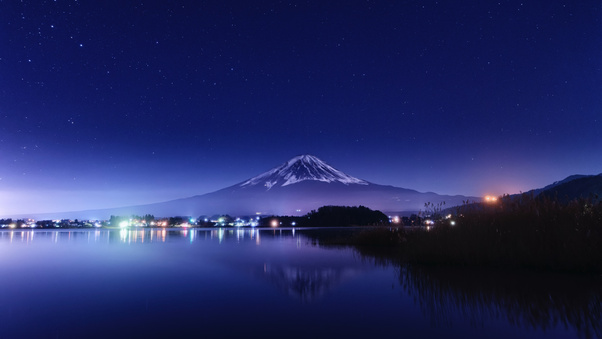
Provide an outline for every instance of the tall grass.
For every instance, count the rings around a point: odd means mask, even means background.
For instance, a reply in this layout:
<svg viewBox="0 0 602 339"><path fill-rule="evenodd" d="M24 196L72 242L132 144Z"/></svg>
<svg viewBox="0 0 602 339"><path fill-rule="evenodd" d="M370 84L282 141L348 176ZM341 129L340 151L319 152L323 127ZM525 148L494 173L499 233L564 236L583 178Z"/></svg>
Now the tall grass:
<svg viewBox="0 0 602 339"><path fill-rule="evenodd" d="M524 194L518 198L507 196L502 197L494 204L480 204L464 206L458 209L455 221L456 225L452 226L447 222L442 222L428 232L416 232L408 233L404 251L409 261L424 264L484 265L498 267L518 267L568 271L591 272L602 272L602 203L596 199L580 199L561 204L557 199L539 198Z"/></svg>

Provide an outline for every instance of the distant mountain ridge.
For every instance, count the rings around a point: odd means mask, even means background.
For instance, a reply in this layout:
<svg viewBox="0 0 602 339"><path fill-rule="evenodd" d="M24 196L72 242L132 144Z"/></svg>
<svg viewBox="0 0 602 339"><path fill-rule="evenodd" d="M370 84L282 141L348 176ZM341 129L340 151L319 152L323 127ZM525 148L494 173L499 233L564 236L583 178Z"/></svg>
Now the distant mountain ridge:
<svg viewBox="0 0 602 339"><path fill-rule="evenodd" d="M572 181L578 179L586 177L588 177L591 175L571 175L562 180L558 181L555 182L542 188L530 190L531 191L526 192L534 195L538 195L543 192L546 191L550 190L558 186Z"/></svg>
<svg viewBox="0 0 602 339"><path fill-rule="evenodd" d="M557 199L562 202L567 202L579 198L594 198L599 200L602 196L602 174L596 175L579 175L571 176L563 180L562 181L546 187L539 192L539 196L544 196Z"/></svg>
<svg viewBox="0 0 602 339"><path fill-rule="evenodd" d="M178 216L190 216L197 217L203 215L228 214L233 216L264 215L303 215L324 205L355 206L362 205L369 208L386 212L418 211L424 208L425 203L443 204L447 207L460 205L467 201L480 201L479 197L441 195L430 192L422 193L415 190L376 184L354 177L336 169L314 156L306 154L294 157L283 164L266 172L234 185L217 191L201 195L153 204L97 210L40 214L32 216L37 219L75 218L84 219L107 219L112 215L137 215L152 214L157 217Z"/></svg>

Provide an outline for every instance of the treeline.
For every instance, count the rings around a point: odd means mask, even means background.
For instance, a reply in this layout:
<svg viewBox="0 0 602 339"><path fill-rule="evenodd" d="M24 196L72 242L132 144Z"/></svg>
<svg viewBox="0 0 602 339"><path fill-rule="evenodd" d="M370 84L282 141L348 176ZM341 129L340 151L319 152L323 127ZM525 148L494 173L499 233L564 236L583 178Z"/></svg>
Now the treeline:
<svg viewBox="0 0 602 339"><path fill-rule="evenodd" d="M195 218L188 216L178 216L166 218L156 218L153 214L121 216L111 215L109 220L103 221L71 220L45 220L27 223L23 220L14 221L10 219L0 220L0 227L21 228L25 227L48 228L71 228L104 227L114 228L137 227L218 227L232 226L295 227L327 227L350 226L366 226L389 225L389 218L380 211L375 211L363 206L352 207L342 206L323 206L303 216L277 216L265 217L256 221L256 217L234 218L228 215L202 216Z"/></svg>
<svg viewBox="0 0 602 339"><path fill-rule="evenodd" d="M323 206L303 216L298 217L286 216L274 216L260 219L259 226L269 227L282 226L317 227L334 227L357 226L380 226L389 225L389 217L377 210L372 210L363 206L352 207L346 206Z"/></svg>
<svg viewBox="0 0 602 339"><path fill-rule="evenodd" d="M0 219L0 228L14 228L18 229L23 228L86 228L90 228L98 226L89 221L74 219L76 220L44 220L34 221L30 219L25 220L23 219L14 220L9 218L10 219Z"/></svg>

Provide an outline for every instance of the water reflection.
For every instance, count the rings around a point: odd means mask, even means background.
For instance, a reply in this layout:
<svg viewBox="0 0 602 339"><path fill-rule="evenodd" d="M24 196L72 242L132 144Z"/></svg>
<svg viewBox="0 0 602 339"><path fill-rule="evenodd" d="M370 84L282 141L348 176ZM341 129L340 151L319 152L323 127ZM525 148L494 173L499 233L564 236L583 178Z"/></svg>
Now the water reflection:
<svg viewBox="0 0 602 339"><path fill-rule="evenodd" d="M22 230L0 231L0 243L18 243L31 246L35 239L36 243L49 243L59 246L66 243L116 244L131 246L137 246L145 244L158 244L185 239L191 244L199 240L206 242L216 242L222 246L226 241L239 243L246 243L256 246L261 246L263 238L284 240L293 238L294 248L300 249L310 241L297 229L240 229L222 228L200 229L172 229L159 228L155 229L85 230ZM318 258L309 265L305 259L287 257L285 261L279 260L268 260L259 265L255 262L247 261L242 256L242 264L238 262L224 263L229 266L239 266L239 269L246 270L252 267L253 275L269 283L289 296L304 302L310 302L319 298L346 279L358 274L358 267L348 267L322 262Z"/></svg>
<svg viewBox="0 0 602 339"><path fill-rule="evenodd" d="M399 276L399 283L405 293L411 297L434 327L452 327L458 321L467 321L474 327L483 327L492 321L504 321L511 325L519 328L549 331L559 326L575 330L581 338L602 338L602 278L543 273L459 268L425 267L405 264L390 255L367 252L363 249L356 249L361 256L374 261L375 265L392 265L398 268Z"/></svg>
<svg viewBox="0 0 602 339"><path fill-rule="evenodd" d="M0 249L4 250L0 267L5 288L0 291L0 317L11 320L0 325L0 336L14 328L16 333L30 318L29 312L38 312L36 319L45 319L49 310L65 307L59 314L78 314L76 305L85 305L97 317L79 316L80 322L102 320L107 309L116 310L121 318L139 314L141 319L160 318L168 308L174 315L184 309L195 319L204 319L207 326L222 320L222 315L243 308L246 316L256 312L258 318L249 317L248 325L259 323L267 316L285 321L328 326L326 318L334 314L330 338L347 328L351 338L359 328L366 338L377 327L390 334L403 334L399 327L414 337L433 328L451 328L449 337L466 337L480 332L467 330L462 327L489 329L492 338L503 334L492 333L498 326L515 329L522 336L537 336L543 333L562 335L576 333L583 338L602 338L602 278L583 278L545 274L417 267L404 264L394 254L360 248L338 248L321 246L319 239L307 237L309 233L322 231L298 229L212 229L60 230L20 230L0 231ZM348 323L359 314L370 321ZM171 330L180 318L174 317L168 326ZM21 288L33 294L10 292ZM55 294L58 289L70 293ZM70 245L85 243L80 248ZM46 328L57 327L49 323Z"/></svg>
<svg viewBox="0 0 602 339"><path fill-rule="evenodd" d="M456 269L411 268L407 267L400 271L400 282L406 291L415 297L422 310L435 325L450 324L454 314L460 314L474 325L480 326L489 319L503 319L513 325L523 328L548 330L559 325L576 329L579 334L586 338L602 337L602 295L600 285L600 279L542 274L507 272L492 272Z"/></svg>
<svg viewBox="0 0 602 339"><path fill-rule="evenodd" d="M265 263L263 267L262 277L278 288L289 296L304 302L312 302L319 299L346 279L351 277L357 274L357 270L351 268L329 267L319 268L284 265L277 265Z"/></svg>
<svg viewBox="0 0 602 339"><path fill-rule="evenodd" d="M226 239L231 238L236 238L237 242L245 241L250 239L258 245L261 245L261 232L273 234L273 230L243 229L229 230L224 228L212 229L163 229L137 229L107 230L22 230L0 231L0 242L6 242L11 243L16 242L28 244L33 242L35 237L38 241L42 242L50 240L51 242L58 243L74 241L80 242L84 237L88 243L119 243L128 244L166 242L169 237L180 238L188 238L190 243L195 242L198 237L205 239L217 239L220 244ZM278 233L282 236L282 231Z"/></svg>

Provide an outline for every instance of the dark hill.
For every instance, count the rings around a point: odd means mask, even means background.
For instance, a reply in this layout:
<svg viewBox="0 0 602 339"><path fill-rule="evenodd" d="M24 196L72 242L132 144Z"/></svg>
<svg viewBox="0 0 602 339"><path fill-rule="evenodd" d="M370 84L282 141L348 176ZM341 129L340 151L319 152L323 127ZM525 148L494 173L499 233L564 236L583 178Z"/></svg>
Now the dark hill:
<svg viewBox="0 0 602 339"><path fill-rule="evenodd" d="M544 196L550 198L556 198L561 202L567 202L579 198L592 198L599 200L602 196L602 174L597 175L581 177L555 186L545 190L540 193L540 196Z"/></svg>

